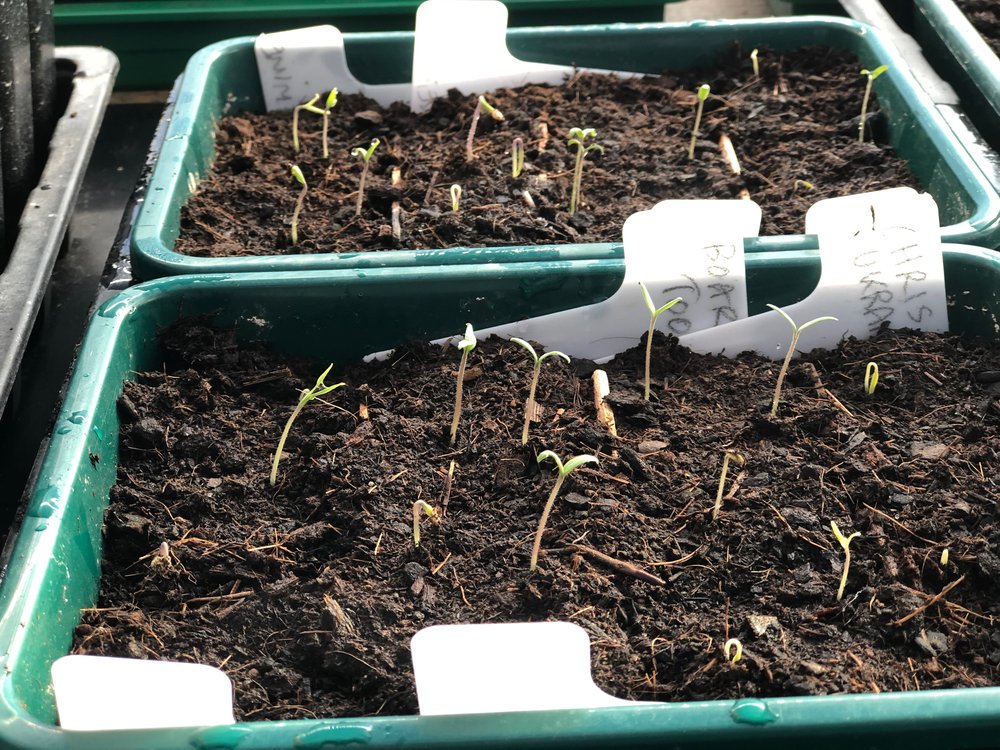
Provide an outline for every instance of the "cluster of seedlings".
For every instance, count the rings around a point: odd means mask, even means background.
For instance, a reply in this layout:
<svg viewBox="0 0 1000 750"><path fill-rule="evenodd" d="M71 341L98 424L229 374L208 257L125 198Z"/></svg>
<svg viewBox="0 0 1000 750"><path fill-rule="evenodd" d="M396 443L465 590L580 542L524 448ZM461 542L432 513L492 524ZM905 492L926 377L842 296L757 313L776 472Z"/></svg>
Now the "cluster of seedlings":
<svg viewBox="0 0 1000 750"><path fill-rule="evenodd" d="M576 214L581 204L583 170L585 158L592 153L604 154L604 146L597 141L598 133L594 127L571 127L566 134L566 146L575 149L569 201L567 211L570 216ZM317 105L321 98L319 92L294 108L292 116L292 145L296 154L300 149L300 137L299 130L301 113L311 113L322 118L322 151L324 160L329 158L328 130L330 117L337 104L338 88L332 88L321 106ZM504 114L487 100L485 96L479 95L470 119L470 126L464 142L465 161L471 162L476 159L474 144L479 122L484 112L495 121L501 122L505 120ZM361 169L356 196L355 216L361 216L364 203L365 184L373 155L381 140L375 137L367 147L354 147L349 154L360 161ZM695 93L694 119L687 154L688 161L694 159L705 103L712 93L709 84L701 84ZM888 65L881 65L872 70L865 69L861 71L866 81L861 108L858 136L859 143L864 141L868 104L874 80L888 70ZM298 245L298 220L308 189L302 170L295 164L292 169L293 178L302 186L291 221L291 241L293 246ZM525 168L525 139L516 134L511 141L511 175L516 180ZM739 173L738 162L731 141L724 135L720 147L734 172ZM451 212L461 211L462 188L460 184L451 184L449 191ZM750 56L755 82L760 80L758 50L754 49ZM522 196L529 207L534 207L534 201L529 191L523 191ZM813 187L808 181L797 180L793 189Z"/></svg>

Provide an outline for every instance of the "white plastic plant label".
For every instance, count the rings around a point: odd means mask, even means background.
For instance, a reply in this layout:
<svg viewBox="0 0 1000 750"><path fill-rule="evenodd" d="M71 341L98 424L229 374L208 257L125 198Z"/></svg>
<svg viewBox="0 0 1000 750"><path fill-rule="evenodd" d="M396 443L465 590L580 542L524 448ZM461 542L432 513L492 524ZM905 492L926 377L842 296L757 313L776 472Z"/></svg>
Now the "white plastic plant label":
<svg viewBox="0 0 1000 750"><path fill-rule="evenodd" d="M59 658L50 668L60 725L63 729L85 731L209 726L235 723L232 702L233 686L227 675L217 668L201 664L78 655Z"/></svg>
<svg viewBox="0 0 1000 750"><path fill-rule="evenodd" d="M932 197L905 187L827 200L814 204L806 215L806 231L818 237L822 270L817 288L803 300L782 309L799 325L823 315L839 318L809 328L798 344L799 351L836 346L844 336L869 337L884 323L894 326L941 332L949 330L938 209ZM770 311L727 325L682 336L681 343L697 352L735 355L748 349L773 358L783 358L790 342L790 325L776 312Z"/></svg>
<svg viewBox="0 0 1000 750"><path fill-rule="evenodd" d="M342 32L332 25L320 25L300 29L258 35L254 48L265 104L267 111L290 110L314 94L327 92L335 86L342 93L363 93L385 107L396 101L409 101L411 89L410 83L370 85L360 82L348 68Z"/></svg>
<svg viewBox="0 0 1000 750"><path fill-rule="evenodd" d="M437 625L420 630L410 641L420 714L425 716L567 709L598 708L641 703L609 696L595 685L591 673L590 639L585 630L569 622Z"/></svg>
<svg viewBox="0 0 1000 750"><path fill-rule="evenodd" d="M625 275L621 287L606 301L477 331L483 337L494 334L518 337L542 343L547 350L557 349L573 357L604 361L638 343L651 318L638 283L644 282L656 308L679 296L683 299L657 318L657 330L678 335L729 323L747 316L747 303L743 238L758 236L762 209L750 200L670 200L628 217L623 228Z"/></svg>

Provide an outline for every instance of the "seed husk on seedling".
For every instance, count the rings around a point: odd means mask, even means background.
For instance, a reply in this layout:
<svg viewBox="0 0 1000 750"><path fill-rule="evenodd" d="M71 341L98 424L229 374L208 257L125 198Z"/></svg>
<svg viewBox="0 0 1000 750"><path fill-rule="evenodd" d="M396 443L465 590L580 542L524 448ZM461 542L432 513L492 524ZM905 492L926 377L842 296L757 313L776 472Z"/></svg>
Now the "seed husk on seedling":
<svg viewBox="0 0 1000 750"><path fill-rule="evenodd" d="M723 497L724 487L730 461L734 461L741 466L745 464L745 459L743 455L739 453L731 451L725 451L716 500L711 517L714 522L720 511Z"/></svg>
<svg viewBox="0 0 1000 750"><path fill-rule="evenodd" d="M864 379L864 390L866 395L870 397L874 394L879 378L879 371L878 364L873 361L867 362Z"/></svg>
<svg viewBox="0 0 1000 750"><path fill-rule="evenodd" d="M308 192L308 186L299 165L293 165L291 168L291 173L294 179L300 184L302 188L296 201L291 222L291 239L293 247L298 244L298 219L306 196Z"/></svg>
<svg viewBox="0 0 1000 750"><path fill-rule="evenodd" d="M481 114L485 110L495 121L503 121L504 117L502 113L488 102L484 96L479 96L472 117L466 143L466 160L470 161L474 160L473 143L476 131Z"/></svg>
<svg viewBox="0 0 1000 750"><path fill-rule="evenodd" d="M604 148L597 142L586 145L587 138L597 138L597 131L593 128L585 128L573 127L568 134L569 138L568 142L569 146L577 145L577 150L570 201L569 214L575 215L577 208L581 191L582 174L584 159L589 152L596 150L604 154Z"/></svg>
<svg viewBox="0 0 1000 750"><path fill-rule="evenodd" d="M356 202L356 207L355 216L360 216L362 208L366 178L368 173L370 160L375 150L380 144L380 140L376 138L371 141L367 149L359 147L355 148L350 152L352 156L360 158L363 162Z"/></svg>
<svg viewBox="0 0 1000 750"><path fill-rule="evenodd" d="M647 337L647 343L645 353L644 400L648 401L650 397L650 372L652 339L656 321L660 314L661 314L683 300L681 297L676 297L659 308L656 308L648 291L642 281L638 282L646 305L650 313L650 322Z"/></svg>
<svg viewBox="0 0 1000 750"><path fill-rule="evenodd" d="M512 142L511 150L512 166L512 178L517 179L521 173L524 167L525 156L524 143L522 137L515 137Z"/></svg>
<svg viewBox="0 0 1000 750"><path fill-rule="evenodd" d="M321 113L323 112L314 106L316 101L321 97L318 92L307 102L298 105L293 108L292 128L293 132L292 136L293 148L295 152L299 151L300 147L298 126L299 120L299 113L304 110Z"/></svg>
<svg viewBox="0 0 1000 750"><path fill-rule="evenodd" d="M452 212L459 212L462 193L462 187L458 184L451 184L449 191Z"/></svg>
<svg viewBox="0 0 1000 750"><path fill-rule="evenodd" d="M455 446L457 431L461 413L465 372L469 353L476 347L477 341L474 331L470 323L467 323L464 336L456 345L462 353L457 377L456 394L454 414L450 432L449 446Z"/></svg>
<svg viewBox="0 0 1000 750"><path fill-rule="evenodd" d="M435 509L425 501L417 499L412 506L413 528L413 538L415 547L419 547L421 538L420 525L421 513L423 512L428 517L433 517L435 514Z"/></svg>
<svg viewBox="0 0 1000 750"><path fill-rule="evenodd" d="M523 347L533 359L533 368L528 397L525 403L524 421L521 440L523 445L527 444L530 423L535 410L535 394L542 362L549 357L557 356L569 363L570 357L559 351L550 351L539 356L529 342L517 337L510 337L511 341Z"/></svg>
<svg viewBox="0 0 1000 750"><path fill-rule="evenodd" d="M549 449L538 455L537 460L539 464L546 459L554 460L558 470L558 476L545 505L534 540L529 569L535 571L543 534L550 513L560 489L566 477L576 469L587 463L598 463L598 459L594 455L583 454L572 457L564 464L557 454Z"/></svg>
<svg viewBox="0 0 1000 750"><path fill-rule="evenodd" d="M302 410L309 402L345 385L343 382L327 386L324 381L332 368L331 363L318 378L314 386L310 389L301 389L299 401L289 418L280 437L274 456L270 476L270 485L274 486L276 482L279 463L283 452L283 448L294 422Z"/></svg>
<svg viewBox="0 0 1000 750"><path fill-rule="evenodd" d="M883 64L872 70L864 69L860 71L861 75L866 76L866 85L863 97L859 126L858 143L864 142L864 133L867 110L869 100L874 80L889 69L889 66Z"/></svg>
<svg viewBox="0 0 1000 750"><path fill-rule="evenodd" d="M766 306L777 312L788 322L792 329L792 338L787 353L780 370L773 398L770 416L775 417L777 413L781 389L801 332L815 324L828 320L837 321L837 317L829 316L822 316L809 321L798 327L790 316L775 305L768 303Z"/></svg>
<svg viewBox="0 0 1000 750"><path fill-rule="evenodd" d="M845 588L851 559L850 546L851 541L856 537L860 536L860 532L855 532L846 537L840 531L835 521L830 521L831 528L838 542L844 551L844 562L842 575L836 599L841 602Z"/></svg>
<svg viewBox="0 0 1000 750"><path fill-rule="evenodd" d="M703 112L704 103L710 94L711 90L709 84L702 84L697 91L697 99L695 119L688 151L688 159L691 160L694 158L696 139L699 133L700 125Z"/></svg>

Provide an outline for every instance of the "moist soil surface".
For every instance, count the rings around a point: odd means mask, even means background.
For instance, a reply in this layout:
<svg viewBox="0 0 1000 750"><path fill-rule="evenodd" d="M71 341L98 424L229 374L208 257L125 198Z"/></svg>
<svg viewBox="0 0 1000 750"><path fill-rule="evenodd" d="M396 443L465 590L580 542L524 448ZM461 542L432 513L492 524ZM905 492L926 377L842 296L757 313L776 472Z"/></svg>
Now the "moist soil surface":
<svg viewBox="0 0 1000 750"><path fill-rule="evenodd" d="M1000 8L995 0L955 0L956 4L969 20L985 41L996 54L1000 56Z"/></svg>
<svg viewBox="0 0 1000 750"><path fill-rule="evenodd" d="M359 95L343 95L332 112L329 128L330 159L322 158L321 117L303 112L300 123L302 147L298 155L292 150L290 113L242 114L219 121L215 166L183 208L176 251L191 255L233 256L620 241L624 219L665 199L737 198L744 189L763 209L762 235L801 234L807 208L820 199L903 185L920 187L904 160L880 142L883 128L878 116L870 116L865 143L858 143L858 121L864 85L856 58L842 51L811 47L783 55L760 52L760 79L755 81L747 50L733 50L717 67L636 79L576 74L563 86L532 85L490 93L489 98L506 116L502 123L483 115L479 122L472 163L465 160L465 142L476 98L452 92L419 117L402 104L384 108ZM581 208L573 217L568 212L576 150L566 144L572 127L595 128L604 153L592 152L585 159ZM352 148L367 147L373 137L382 142L372 155L361 216L354 216L361 161L349 155ZM289 227L300 188L290 175L290 165L298 162L310 187L298 224L299 244L292 247ZM694 160L686 158L694 119L695 90L704 82L711 85ZM526 167L518 179L511 177L511 143L516 136L526 144ZM717 145L723 133L731 138L743 174L733 175ZM463 188L459 212L451 211L450 186ZM392 233L392 204L399 205L399 234ZM400 167L401 185L392 186L392 168ZM524 190L531 194L535 208L524 202Z"/></svg>
<svg viewBox="0 0 1000 750"><path fill-rule="evenodd" d="M1000 540L995 473L1000 445L1000 354L992 343L884 330L869 342L847 341L836 351L811 353L791 365L777 417L768 416L779 364L748 354L732 359L694 355L659 334L654 337L652 399L642 401L643 349L633 349L607 365L618 438L595 420L590 363L545 360L536 397L544 410L525 448L519 439L530 368L527 353L511 342L483 341L470 355L458 447L448 447L459 352L452 346L410 345L383 362L354 365L337 374L347 385L306 406L292 428L275 488L269 485L270 457L300 389L311 387L323 367L285 360L195 320L164 333L164 368L138 375L120 397L121 461L106 520L103 576L97 608L86 611L76 633L74 652L200 662L220 666L235 680L238 718L261 719L411 713L417 710L408 643L419 628L438 623L566 620L590 633L595 679L608 692L626 698L676 701L997 685L1000 659ZM529 573L529 555L541 510L556 479L552 464L535 461L548 448L563 457L590 452L601 460L568 476L549 519L537 570ZM438 509L414 547L411 505L420 498ZM830 523L854 537L843 599L836 600L845 558ZM711 515L725 450L746 458L731 462L717 521ZM882 374L873 397L863 395L863 372L873 360ZM731 637L743 642L742 660L729 664L721 647Z"/></svg>

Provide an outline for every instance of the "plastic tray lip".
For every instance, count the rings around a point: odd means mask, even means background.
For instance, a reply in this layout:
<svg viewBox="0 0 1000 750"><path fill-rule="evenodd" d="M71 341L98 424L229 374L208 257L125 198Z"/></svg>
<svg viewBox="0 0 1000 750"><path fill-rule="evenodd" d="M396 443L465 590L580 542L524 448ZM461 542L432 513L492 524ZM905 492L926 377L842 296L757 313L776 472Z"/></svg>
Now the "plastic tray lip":
<svg viewBox="0 0 1000 750"><path fill-rule="evenodd" d="M56 47L55 58L72 62L76 68L66 109L58 119L50 141L50 149L37 185L29 195L20 221L18 235L6 266L0 272L0 368L0 412L6 403L46 290L61 244L69 225L70 218L111 92L118 67L117 58L108 50L96 47Z"/></svg>
<svg viewBox="0 0 1000 750"><path fill-rule="evenodd" d="M149 187L133 228L129 249L137 278L204 272L218 273L310 269L334 269L349 266L385 267L423 264L432 258L433 250L205 258L179 254L164 242L160 232L169 214L172 195L183 187L179 173L193 136L193 118L180 113L199 106L206 94L206 78L213 63L222 55L245 49L253 44L254 36L241 36L207 46L193 55L184 71L174 115L149 180ZM973 215L959 223L941 228L944 241L989 244L987 236L1000 231L1000 197L913 77L899 53L876 29L849 19L819 16L747 20L743 21L695 21L683 23L605 24L559 27L510 28L511 39L549 34L555 29L568 29L577 34L612 33L617 29L650 33L717 28L739 31L750 28L759 29L763 36L773 29L823 27L843 30L866 39L874 55L894 68L892 83L913 107L913 114L927 123L926 134L967 191L975 208ZM524 260L517 253L507 254L505 248L452 248L446 251L449 263ZM370 32L344 35L347 40L363 41L368 39L411 40L412 32ZM591 245L549 245L545 246L522 246L521 255L532 249L576 248L585 258L588 251L609 252ZM764 239L763 245L772 240L803 235L782 235Z"/></svg>
<svg viewBox="0 0 1000 750"><path fill-rule="evenodd" d="M773 741L810 738L819 733L856 738L864 733L882 737L904 732L927 733L922 721L932 708L943 715L934 731L985 726L1000 732L1000 687L828 696L769 698L760 700L778 720L766 728L734 722L732 712L738 701L710 701L606 709L451 717L373 717L249 723L206 729L145 730L135 733L71 733L35 718L16 702L16 694L9 684L27 637L21 623L37 618L46 566L54 563L51 555L57 528L41 535L29 528L44 518L51 527L71 522L60 513L47 517L34 512L42 501L54 499L56 507L65 507L77 468L87 465L88 439L94 425L97 402L110 377L109 366L116 346L125 346L131 317L142 307L167 302L178 306L196 286L201 294L247 286L292 291L305 285L330 285L354 279L377 285L382 279L404 283L428 273L424 268L374 270L304 271L276 274L195 275L160 278L125 290L103 304L88 326L57 423L85 412L80 428L52 436L24 522L16 538L7 576L0 585L0 647L5 667L0 673L0 743L19 748L65 747L120 749L138 747L172 749L210 746L194 740L211 732L238 737L250 731L268 738L270 746L288 746L309 733L348 728L367 733L369 744L379 747L399 744L401 732L409 731L425 745L460 747L483 740L483 726L491 721L512 742L544 738L559 742L628 739L663 742L669 739L690 748L694 732L700 732L698 739L742 741L766 730ZM456 282L483 277L492 267L470 265L435 267L433 275ZM976 246L947 246L946 256L964 256L970 260L1000 266L1000 254ZM523 265L515 274L584 267L580 260ZM620 260L596 261L609 270L624 271ZM795 252L770 253L773 260L793 260Z"/></svg>
<svg viewBox="0 0 1000 750"><path fill-rule="evenodd" d="M965 15L952 0L914 0L914 4L929 20L934 22L935 30L939 27L950 27L953 33L945 34L938 33L939 37L963 68L967 70L974 83L980 90L995 111L1000 110L1000 58L989 46Z"/></svg>

